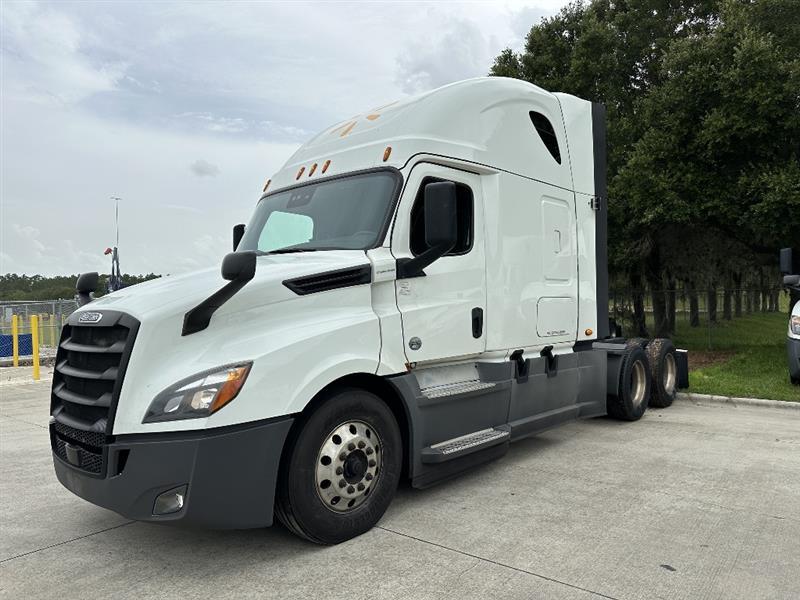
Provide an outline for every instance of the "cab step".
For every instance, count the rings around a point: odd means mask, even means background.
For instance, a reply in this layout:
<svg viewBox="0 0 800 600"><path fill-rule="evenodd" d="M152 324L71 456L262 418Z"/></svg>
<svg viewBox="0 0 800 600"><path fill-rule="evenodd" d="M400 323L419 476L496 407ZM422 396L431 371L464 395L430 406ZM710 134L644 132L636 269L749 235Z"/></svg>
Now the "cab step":
<svg viewBox="0 0 800 600"><path fill-rule="evenodd" d="M423 449L421 453L421 459L423 463L439 463L451 460L495 446L509 442L511 429L509 425L502 425L475 432L435 444Z"/></svg>
<svg viewBox="0 0 800 600"><path fill-rule="evenodd" d="M496 386L496 382L486 382L478 380L471 380L469 381L463 381L433 386L421 389L422 395L428 399L435 399L471 393L489 389Z"/></svg>

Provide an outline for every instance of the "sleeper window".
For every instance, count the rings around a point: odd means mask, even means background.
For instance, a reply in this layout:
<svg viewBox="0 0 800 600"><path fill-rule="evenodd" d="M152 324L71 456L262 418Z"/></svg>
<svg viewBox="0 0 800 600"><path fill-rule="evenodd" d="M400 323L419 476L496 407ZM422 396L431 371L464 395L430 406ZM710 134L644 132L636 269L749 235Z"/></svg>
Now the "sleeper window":
<svg viewBox="0 0 800 600"><path fill-rule="evenodd" d="M456 188L457 232L457 241L454 247L445 256L459 255L468 253L472 246L473 236L474 206L472 190L467 185L455 182ZM428 249L425 239L424 204L424 191L426 184L444 181L445 180L429 177L423 180L416 197L411 213L410 250L416 257Z"/></svg>
<svg viewBox="0 0 800 600"><path fill-rule="evenodd" d="M530 111L529 115L532 122L542 141L557 163L561 165L561 156L559 147L557 137L552 124L546 116L541 113L534 111Z"/></svg>

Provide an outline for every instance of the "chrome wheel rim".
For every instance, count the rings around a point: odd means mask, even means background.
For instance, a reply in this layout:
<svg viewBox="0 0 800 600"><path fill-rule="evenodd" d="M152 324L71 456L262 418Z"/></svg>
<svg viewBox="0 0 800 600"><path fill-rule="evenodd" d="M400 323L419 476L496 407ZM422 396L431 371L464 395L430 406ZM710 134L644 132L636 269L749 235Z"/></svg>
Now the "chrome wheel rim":
<svg viewBox="0 0 800 600"><path fill-rule="evenodd" d="M675 358L673 354L670 353L665 356L664 362L663 379L663 385L667 394L670 395L675 391L677 375L677 370Z"/></svg>
<svg viewBox="0 0 800 600"><path fill-rule="evenodd" d="M318 496L325 506L333 511L341 513L353 510L365 502L380 475L382 448L378 434L367 424L360 421L348 421L341 424L328 434L318 453L315 474L315 485Z"/></svg>
<svg viewBox="0 0 800 600"><path fill-rule="evenodd" d="M631 376L631 389L630 387L632 403L634 407L639 407L644 400L646 389L646 374L644 366L641 361L637 360L633 365Z"/></svg>

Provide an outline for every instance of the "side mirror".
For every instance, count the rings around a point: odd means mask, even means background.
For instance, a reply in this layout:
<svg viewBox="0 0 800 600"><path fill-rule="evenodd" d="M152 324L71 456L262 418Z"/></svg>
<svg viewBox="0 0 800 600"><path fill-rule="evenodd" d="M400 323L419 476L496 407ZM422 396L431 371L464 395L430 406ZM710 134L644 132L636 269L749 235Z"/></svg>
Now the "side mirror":
<svg viewBox="0 0 800 600"><path fill-rule="evenodd" d="M246 282L252 280L255 274L257 254L251 250L247 252L235 252L227 254L223 260L221 269L222 277L229 281Z"/></svg>
<svg viewBox="0 0 800 600"><path fill-rule="evenodd" d="M78 278L76 282L77 302L80 307L92 301L91 293L95 291L97 287L99 279L99 274L96 272L91 272L87 273L82 273Z"/></svg>
<svg viewBox="0 0 800 600"><path fill-rule="evenodd" d="M426 185L424 192L424 203L425 237L427 245L432 249L437 248L440 253L437 258L441 257L453 248L457 241L457 214L456 185L451 182L438 182Z"/></svg>
<svg viewBox="0 0 800 600"><path fill-rule="evenodd" d="M245 231L245 224L238 224L233 226L233 251L236 251L244 235Z"/></svg>
<svg viewBox="0 0 800 600"><path fill-rule="evenodd" d="M423 269L442 257L454 247L457 241L457 197L455 184L451 182L438 182L426 185L424 191L424 207L425 239L428 249L416 257L399 259L397 263L397 278L417 277L425 275Z"/></svg>
<svg viewBox="0 0 800 600"><path fill-rule="evenodd" d="M800 275L785 275L783 278L783 285L789 287L800 286Z"/></svg>
<svg viewBox="0 0 800 600"><path fill-rule="evenodd" d="M800 253L794 253L792 248L784 248L780 250L780 270L783 275L787 275L800 274Z"/></svg>

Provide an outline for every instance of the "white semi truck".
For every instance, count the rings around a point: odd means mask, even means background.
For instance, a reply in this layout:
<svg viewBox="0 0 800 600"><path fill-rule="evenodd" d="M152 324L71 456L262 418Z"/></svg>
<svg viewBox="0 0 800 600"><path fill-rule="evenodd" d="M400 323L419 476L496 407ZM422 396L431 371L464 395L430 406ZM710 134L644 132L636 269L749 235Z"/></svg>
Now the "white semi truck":
<svg viewBox="0 0 800 600"><path fill-rule="evenodd" d="M382 517L402 477L421 489L506 453L509 443L574 419L606 415L635 422L649 406L667 407L687 381L686 356L666 340L629 340L609 336L604 106L512 79L479 77L364 113L323 132L301 147L266 185L249 224L234 227L234 250L218 268L151 281L87 302L97 274L82 275L77 288L85 303L63 328L53 381L51 435L55 469L60 482L81 497L133 519L226 528L268 527L276 515L290 530L316 543L337 543L367 531Z"/></svg>
<svg viewBox="0 0 800 600"><path fill-rule="evenodd" d="M790 380L792 384L800 386L800 256L791 248L781 249L780 260L781 271L784 276L783 283L790 295L790 311L787 338L787 360Z"/></svg>

